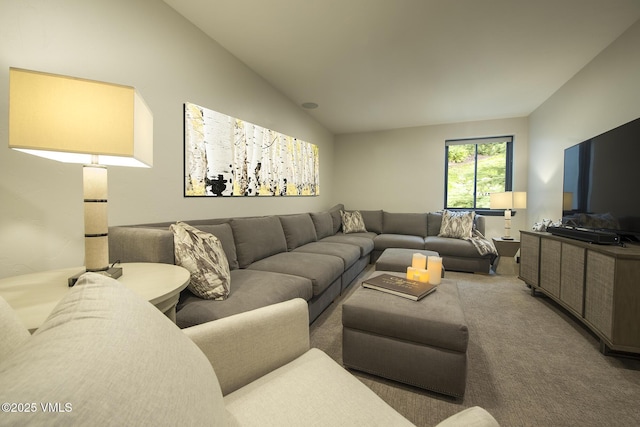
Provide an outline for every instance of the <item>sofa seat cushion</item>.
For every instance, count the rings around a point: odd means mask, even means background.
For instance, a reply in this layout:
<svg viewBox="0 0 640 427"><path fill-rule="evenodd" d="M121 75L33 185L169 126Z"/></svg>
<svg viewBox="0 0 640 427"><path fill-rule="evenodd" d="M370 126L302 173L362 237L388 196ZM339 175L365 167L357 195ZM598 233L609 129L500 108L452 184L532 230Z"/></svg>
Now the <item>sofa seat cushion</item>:
<svg viewBox="0 0 640 427"><path fill-rule="evenodd" d="M394 234L385 234L387 233L376 236L373 240L375 250L382 251L388 248L424 249L425 239L422 237L414 235Z"/></svg>
<svg viewBox="0 0 640 427"><path fill-rule="evenodd" d="M246 268L253 270L268 271L294 275L310 279L312 283L314 297L324 292L337 278L338 280L344 271L344 265L342 259L336 256L312 253L294 252L285 252L274 255L253 263Z"/></svg>
<svg viewBox="0 0 640 427"><path fill-rule="evenodd" d="M89 273L84 275L55 308L42 326L18 349L0 363L0 402L37 402L36 412L3 414L2 421L14 425L224 425L225 411L220 387L210 362L194 343L155 307L118 282L102 275ZM39 407L41 403L59 403L61 411L45 412Z"/></svg>
<svg viewBox="0 0 640 427"><path fill-rule="evenodd" d="M360 248L353 245L342 243L329 242L323 241L325 242L312 242L295 249L295 252L315 253L318 254L333 255L341 258L344 263L344 270L346 270L356 263L356 262L360 257Z"/></svg>
<svg viewBox="0 0 640 427"><path fill-rule="evenodd" d="M217 301L205 300L194 295L188 291L183 291L177 307L176 322L180 328L184 328L248 311L265 306L297 298L302 298L308 301L313 295L311 280L303 277L271 272L246 269L231 270L231 278L233 285L229 297L224 301Z"/></svg>
<svg viewBox="0 0 640 427"><path fill-rule="evenodd" d="M403 417L355 377L350 374L319 349L311 349L299 358L224 397L226 407L233 422L241 426L275 427L295 425L334 426L413 426L410 422Z"/></svg>
<svg viewBox="0 0 640 427"><path fill-rule="evenodd" d="M346 235L342 233L339 233L322 239L323 242L331 242L349 244L356 246L360 249L360 256L361 258L370 254L374 250L373 237L368 236L349 234L351 235Z"/></svg>
<svg viewBox="0 0 640 427"><path fill-rule="evenodd" d="M475 246L468 240L450 238L433 236L430 236L424 239L425 242L424 249L438 252L442 257L449 256L475 258L491 258L493 254L488 254L483 257L478 252Z"/></svg>

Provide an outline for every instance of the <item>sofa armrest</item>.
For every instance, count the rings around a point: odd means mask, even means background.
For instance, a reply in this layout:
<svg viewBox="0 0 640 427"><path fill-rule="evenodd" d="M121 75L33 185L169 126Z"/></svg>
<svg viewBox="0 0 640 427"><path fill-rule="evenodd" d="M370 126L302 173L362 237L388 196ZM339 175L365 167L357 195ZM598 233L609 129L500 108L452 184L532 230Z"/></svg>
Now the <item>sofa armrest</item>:
<svg viewBox="0 0 640 427"><path fill-rule="evenodd" d="M475 405L474 407L468 408L451 416L439 423L436 427L499 427L498 422L494 419L492 415L482 408Z"/></svg>
<svg viewBox="0 0 640 427"><path fill-rule="evenodd" d="M295 359L310 349L307 302L300 298L291 300L194 326L183 330L203 351L212 365L220 383L224 396L236 390Z"/></svg>

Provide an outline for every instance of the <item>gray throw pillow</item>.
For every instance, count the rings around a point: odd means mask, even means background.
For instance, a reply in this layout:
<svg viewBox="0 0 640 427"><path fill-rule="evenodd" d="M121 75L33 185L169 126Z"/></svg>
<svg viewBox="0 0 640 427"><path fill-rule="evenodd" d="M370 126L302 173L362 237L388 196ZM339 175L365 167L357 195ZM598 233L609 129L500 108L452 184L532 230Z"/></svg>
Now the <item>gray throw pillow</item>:
<svg viewBox="0 0 640 427"><path fill-rule="evenodd" d="M473 227L475 212L471 211L453 211L445 210L443 214L439 237L445 237L461 239L470 239L472 236Z"/></svg>
<svg viewBox="0 0 640 427"><path fill-rule="evenodd" d="M204 299L217 300L223 300L228 297L230 290L230 275L229 264L221 243L217 237L212 234L204 232L183 222L178 222L170 227L174 237L174 248L176 264L185 268L192 274L188 289L197 296Z"/></svg>
<svg viewBox="0 0 640 427"><path fill-rule="evenodd" d="M340 211L342 222L343 232L346 234L350 233L363 232L367 232L364 222L363 217L359 211L346 212L348 211Z"/></svg>

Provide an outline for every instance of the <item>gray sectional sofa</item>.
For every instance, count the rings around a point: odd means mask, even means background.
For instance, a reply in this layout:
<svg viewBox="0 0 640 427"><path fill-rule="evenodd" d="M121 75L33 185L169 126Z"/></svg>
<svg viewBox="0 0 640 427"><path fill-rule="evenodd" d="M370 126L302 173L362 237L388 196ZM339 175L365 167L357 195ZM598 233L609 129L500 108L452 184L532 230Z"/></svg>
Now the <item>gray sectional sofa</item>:
<svg viewBox="0 0 640 427"><path fill-rule="evenodd" d="M296 298L302 298L308 302L310 323L314 321L333 300L352 284L357 276L388 247L435 250L442 256L445 269L463 271L488 273L493 259L491 255L481 256L470 241L438 237L442 215L437 213L391 213L383 211L360 211L368 231L346 234L341 231L340 211L345 209L341 204L323 212L273 216L226 218L184 221L219 238L228 260L231 278L231 290L227 299L220 301L201 299L187 290L183 291L177 308L176 323L183 328ZM110 262L148 262L175 263L173 237L168 223L162 223L109 227ZM484 234L484 217L476 216L476 228Z"/></svg>

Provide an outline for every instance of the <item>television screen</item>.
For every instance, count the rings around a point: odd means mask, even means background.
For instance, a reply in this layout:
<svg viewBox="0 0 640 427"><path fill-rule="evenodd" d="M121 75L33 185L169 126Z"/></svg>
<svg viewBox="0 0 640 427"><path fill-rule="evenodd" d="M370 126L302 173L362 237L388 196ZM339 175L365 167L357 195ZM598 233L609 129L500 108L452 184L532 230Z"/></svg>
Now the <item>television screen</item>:
<svg viewBox="0 0 640 427"><path fill-rule="evenodd" d="M563 203L563 223L567 225L605 231L614 231L627 240L640 241L640 118L566 149L564 155Z"/></svg>

